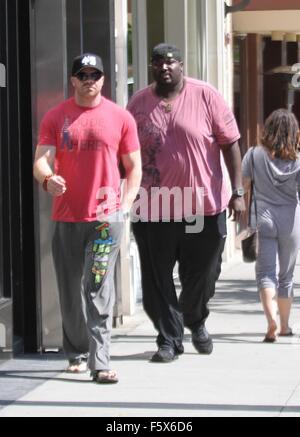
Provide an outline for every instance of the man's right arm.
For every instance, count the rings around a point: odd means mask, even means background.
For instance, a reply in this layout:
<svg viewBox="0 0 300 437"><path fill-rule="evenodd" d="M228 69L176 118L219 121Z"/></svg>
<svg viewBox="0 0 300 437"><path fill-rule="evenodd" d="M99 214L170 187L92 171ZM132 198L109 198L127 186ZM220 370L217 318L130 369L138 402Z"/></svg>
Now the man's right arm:
<svg viewBox="0 0 300 437"><path fill-rule="evenodd" d="M64 194L66 190L66 183L64 179L60 176L53 174L53 168L56 152L56 147L52 146L38 146L36 150L34 165L33 170L34 176L39 183L43 185L46 189L52 196L56 197L60 196Z"/></svg>

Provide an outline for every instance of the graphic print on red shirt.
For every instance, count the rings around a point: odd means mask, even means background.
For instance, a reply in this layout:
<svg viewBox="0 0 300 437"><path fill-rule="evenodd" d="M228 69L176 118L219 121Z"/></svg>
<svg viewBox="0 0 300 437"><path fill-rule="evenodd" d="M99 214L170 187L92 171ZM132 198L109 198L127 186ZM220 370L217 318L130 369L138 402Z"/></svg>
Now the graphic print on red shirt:
<svg viewBox="0 0 300 437"><path fill-rule="evenodd" d="M52 219L56 221L69 222L89 222L97 220L97 212L100 202L97 198L100 189L107 188L109 192L114 193L108 201L106 213L110 214L120 209L120 184L119 161L121 156L137 151L140 147L137 132L136 124L131 114L102 96L100 105L94 108L87 108L78 106L73 98L69 99L47 113L42 120L38 146L56 146L55 173L63 177L66 181L67 191L63 196L54 199Z"/></svg>

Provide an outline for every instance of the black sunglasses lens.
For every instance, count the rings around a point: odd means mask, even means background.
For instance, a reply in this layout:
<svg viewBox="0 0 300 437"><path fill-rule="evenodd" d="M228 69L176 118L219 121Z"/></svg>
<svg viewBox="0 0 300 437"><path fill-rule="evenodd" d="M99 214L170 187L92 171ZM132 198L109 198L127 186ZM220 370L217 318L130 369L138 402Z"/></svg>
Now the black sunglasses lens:
<svg viewBox="0 0 300 437"><path fill-rule="evenodd" d="M95 72L88 74L89 73L79 72L76 76L80 81L84 81L89 80L98 81L102 77L102 73L100 72Z"/></svg>
<svg viewBox="0 0 300 437"><path fill-rule="evenodd" d="M102 77L102 73L100 72L94 72L96 73L92 73L91 76L91 78L92 76L94 80L97 81Z"/></svg>

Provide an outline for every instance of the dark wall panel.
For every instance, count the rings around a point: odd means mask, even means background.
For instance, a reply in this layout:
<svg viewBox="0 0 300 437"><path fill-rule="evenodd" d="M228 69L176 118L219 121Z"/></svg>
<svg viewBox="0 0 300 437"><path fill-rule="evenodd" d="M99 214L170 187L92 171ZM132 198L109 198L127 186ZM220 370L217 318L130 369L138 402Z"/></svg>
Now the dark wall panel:
<svg viewBox="0 0 300 437"><path fill-rule="evenodd" d="M93 52L97 53L102 57L104 64L106 79L103 94L115 101L116 96L115 91L116 85L115 70L116 60L115 62L114 35L114 31L115 27L114 22L114 0L84 0L82 3L83 38L83 52Z"/></svg>
<svg viewBox="0 0 300 437"><path fill-rule="evenodd" d="M29 25L30 1L12 0L0 0L0 27L1 61L6 65L7 73L7 87L1 89L1 154L2 212L2 228L3 238L1 242L3 246L3 293L13 304L13 330L15 351L31 351L35 349L36 341L36 329L35 316L36 312L35 299L33 228L32 204L33 200L32 187L31 117L30 82L30 50Z"/></svg>

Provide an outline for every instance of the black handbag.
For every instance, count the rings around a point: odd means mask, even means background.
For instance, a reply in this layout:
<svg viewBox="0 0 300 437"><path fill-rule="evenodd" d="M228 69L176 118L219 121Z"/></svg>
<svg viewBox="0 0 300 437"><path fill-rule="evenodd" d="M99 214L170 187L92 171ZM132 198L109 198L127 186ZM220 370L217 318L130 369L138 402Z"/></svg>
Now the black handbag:
<svg viewBox="0 0 300 437"><path fill-rule="evenodd" d="M251 263L257 261L258 249L258 241L257 218L257 204L255 194L254 170L254 148L252 151L252 175L253 173L251 188L251 193L249 211L248 227L250 231L245 239L242 240L241 245L243 257L243 261L247 263ZM254 229L251 224L252 220L252 212L251 214L252 207L252 203L254 203L255 214L256 220L256 226Z"/></svg>
<svg viewBox="0 0 300 437"><path fill-rule="evenodd" d="M258 250L258 235L257 230L254 230L250 235L243 240L242 241L242 245L243 261L247 263L251 263L256 261L257 260Z"/></svg>

